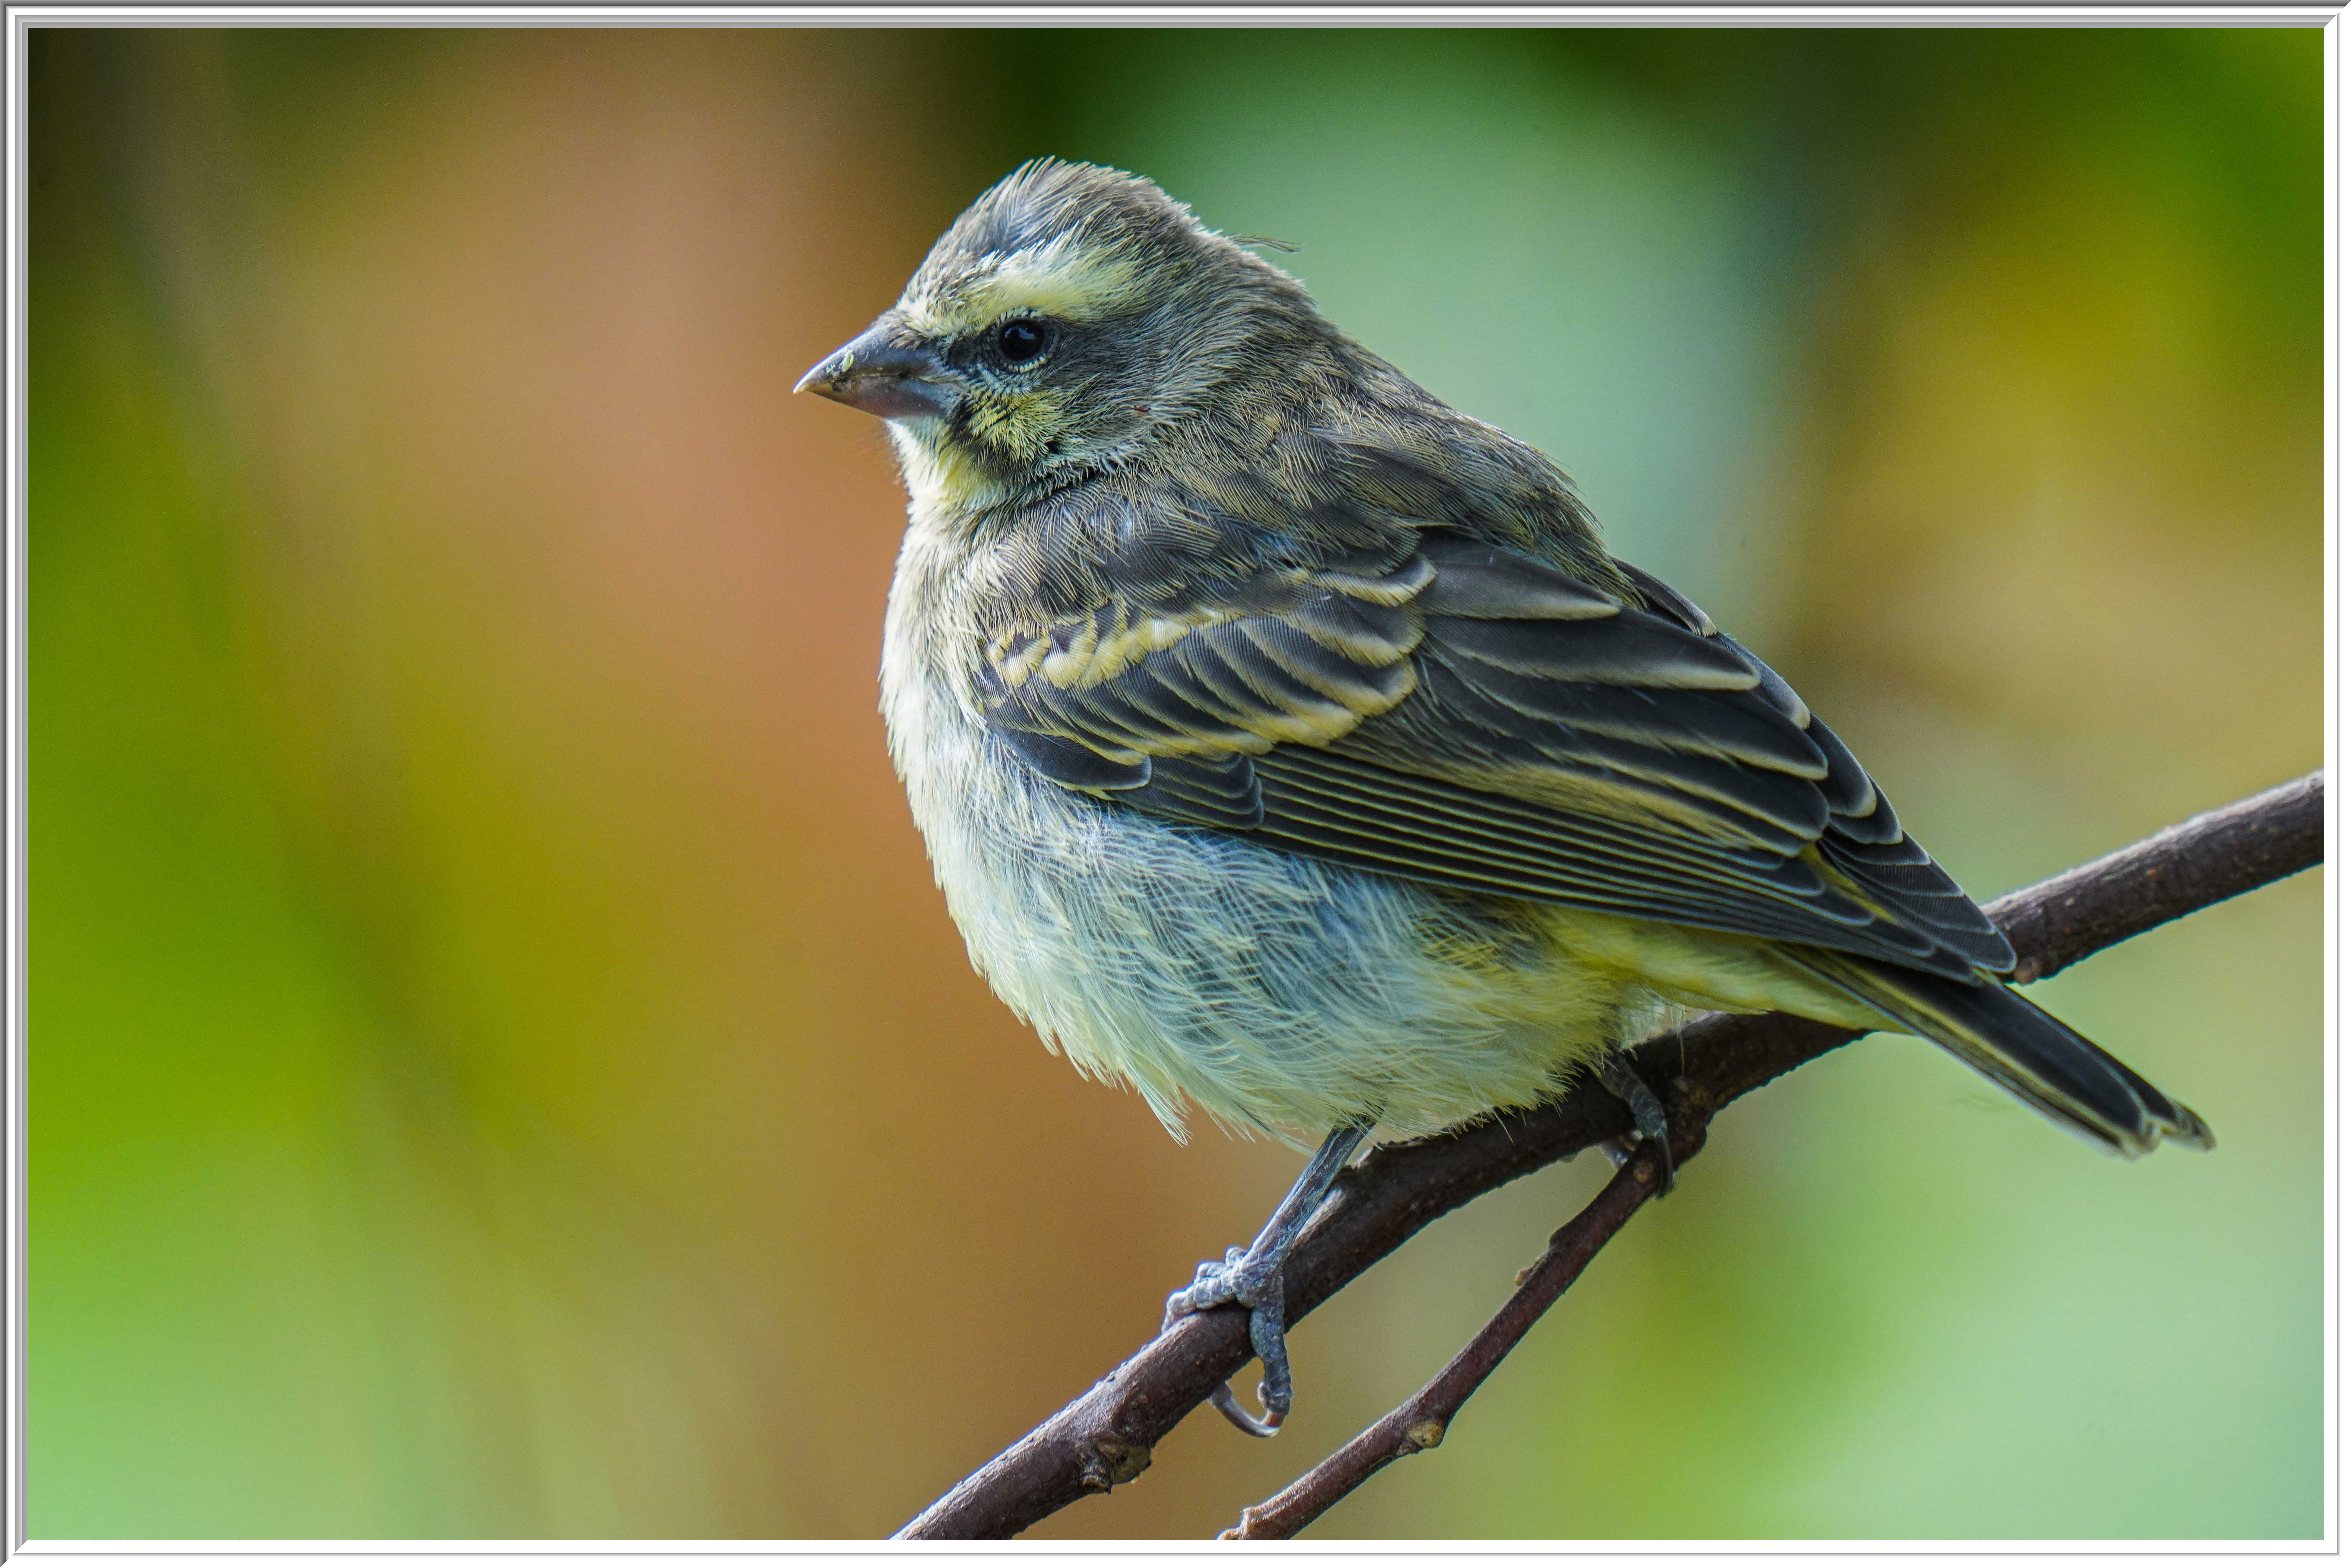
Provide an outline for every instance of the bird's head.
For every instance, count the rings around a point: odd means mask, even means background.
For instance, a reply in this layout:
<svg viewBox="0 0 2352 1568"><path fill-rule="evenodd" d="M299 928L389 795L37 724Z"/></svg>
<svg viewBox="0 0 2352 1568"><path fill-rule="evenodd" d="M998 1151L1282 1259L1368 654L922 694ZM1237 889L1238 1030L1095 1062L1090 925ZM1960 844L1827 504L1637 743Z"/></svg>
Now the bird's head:
<svg viewBox="0 0 2352 1568"><path fill-rule="evenodd" d="M913 490L969 508L1035 493L1129 460L1160 433L1197 416L1238 378L1282 366L1286 346L1320 328L1311 302L1296 280L1202 225L1149 181L1097 166L1042 160L1026 164L980 197L939 239L892 309L809 372L798 386L887 419Z"/></svg>

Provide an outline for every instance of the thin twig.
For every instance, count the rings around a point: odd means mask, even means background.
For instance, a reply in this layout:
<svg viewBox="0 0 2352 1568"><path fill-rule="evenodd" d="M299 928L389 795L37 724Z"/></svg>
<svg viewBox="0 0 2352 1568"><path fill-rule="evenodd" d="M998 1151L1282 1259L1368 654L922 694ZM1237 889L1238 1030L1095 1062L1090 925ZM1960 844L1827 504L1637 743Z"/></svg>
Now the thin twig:
<svg viewBox="0 0 2352 1568"><path fill-rule="evenodd" d="M1087 1391L928 1508L898 1533L905 1539L1010 1538L1076 1500L1139 1476L1161 1437L1250 1359L1245 1312L1221 1310L1181 1319ZM1987 910L2019 951L2021 973L2042 978L2105 946L2318 863L2323 845L2324 786L2316 772L2000 900ZM1582 1079L1559 1099L1529 1111L1504 1114L1443 1137L1381 1147L1347 1173L1283 1269L1286 1316L1294 1323L1435 1217L1493 1188L1631 1130L1622 1101ZM1637 1066L1653 1084L1673 1086L1667 1100L1678 1159L1696 1155L1708 1121L1724 1105L1858 1035L1787 1015L1709 1016L1633 1052Z"/></svg>

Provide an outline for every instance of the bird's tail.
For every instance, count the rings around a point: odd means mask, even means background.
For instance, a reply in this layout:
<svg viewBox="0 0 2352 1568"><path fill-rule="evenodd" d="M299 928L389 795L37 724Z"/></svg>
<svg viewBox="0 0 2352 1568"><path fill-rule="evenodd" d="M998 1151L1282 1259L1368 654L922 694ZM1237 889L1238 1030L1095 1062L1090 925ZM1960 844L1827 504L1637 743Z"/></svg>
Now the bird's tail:
<svg viewBox="0 0 2352 1568"><path fill-rule="evenodd" d="M1885 1015L1901 1027L1930 1039L2062 1125L2129 1158L2150 1152L2165 1140L2210 1149L2215 1137L2203 1121L2084 1037L1998 981L1962 982L1817 949L1799 961L1819 977Z"/></svg>

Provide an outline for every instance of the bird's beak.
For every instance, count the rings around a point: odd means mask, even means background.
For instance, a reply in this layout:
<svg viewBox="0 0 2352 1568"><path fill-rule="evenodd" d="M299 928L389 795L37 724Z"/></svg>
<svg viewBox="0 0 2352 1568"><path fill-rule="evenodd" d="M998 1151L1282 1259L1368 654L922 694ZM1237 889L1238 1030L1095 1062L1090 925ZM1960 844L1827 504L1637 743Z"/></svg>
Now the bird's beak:
<svg viewBox="0 0 2352 1568"><path fill-rule="evenodd" d="M887 419L945 415L953 409L963 390L961 380L930 348L910 341L892 323L878 323L811 368L793 390L807 391Z"/></svg>

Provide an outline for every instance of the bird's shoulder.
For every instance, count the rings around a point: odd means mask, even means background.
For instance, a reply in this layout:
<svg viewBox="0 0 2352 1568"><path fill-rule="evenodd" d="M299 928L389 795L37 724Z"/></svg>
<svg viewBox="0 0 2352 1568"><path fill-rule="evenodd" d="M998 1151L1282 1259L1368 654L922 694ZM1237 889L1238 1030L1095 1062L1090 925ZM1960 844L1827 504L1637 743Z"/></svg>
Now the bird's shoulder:
<svg viewBox="0 0 2352 1568"><path fill-rule="evenodd" d="M1637 598L1566 477L1543 455L1493 426L1458 413L1373 359L1360 365L1326 354L1318 363L1234 390L1210 409L1176 414L1146 448L1119 463L1003 508L974 530L970 577L989 636L1081 622L1114 605L1182 613L1217 605L1254 609L1321 574L1379 576L1399 570L1433 533L1497 544L1579 578L1623 603Z"/></svg>

